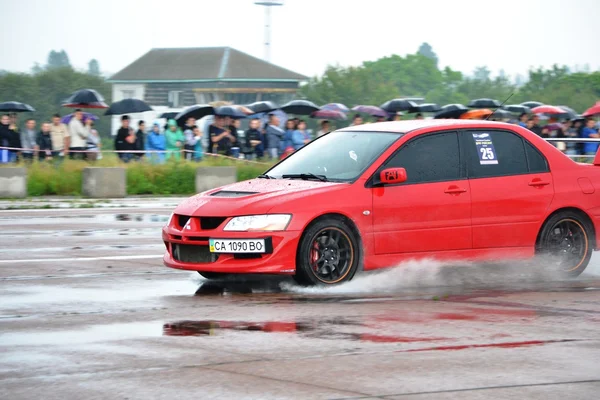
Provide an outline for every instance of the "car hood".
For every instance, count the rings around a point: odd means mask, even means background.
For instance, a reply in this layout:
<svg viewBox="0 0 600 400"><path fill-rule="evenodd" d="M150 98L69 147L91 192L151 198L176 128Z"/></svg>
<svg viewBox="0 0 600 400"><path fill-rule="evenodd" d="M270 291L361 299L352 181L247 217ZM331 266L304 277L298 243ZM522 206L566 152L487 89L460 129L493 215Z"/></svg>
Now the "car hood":
<svg viewBox="0 0 600 400"><path fill-rule="evenodd" d="M315 194L347 187L348 183L325 182L282 179L254 179L224 186L198 194L184 201L176 208L175 213L184 215L199 216L226 216L249 215L267 213L276 205L281 205L281 201L289 201Z"/></svg>

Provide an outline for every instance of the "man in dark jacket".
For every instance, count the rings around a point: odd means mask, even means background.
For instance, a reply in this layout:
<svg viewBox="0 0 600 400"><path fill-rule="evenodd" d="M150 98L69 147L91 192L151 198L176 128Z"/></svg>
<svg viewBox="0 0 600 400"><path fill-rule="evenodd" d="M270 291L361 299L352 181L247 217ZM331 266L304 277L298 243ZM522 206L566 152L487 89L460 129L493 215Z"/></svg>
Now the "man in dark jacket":
<svg viewBox="0 0 600 400"><path fill-rule="evenodd" d="M10 120L8 115L2 115L0 122L0 147L9 147L10 138L10 134L9 127ZM10 162L9 157L9 150L4 149L0 149L0 163L6 163Z"/></svg>
<svg viewBox="0 0 600 400"><path fill-rule="evenodd" d="M145 149L145 122L141 119L138 124L138 130L136 133L135 146L135 150L138 151L144 151ZM144 153L140 152L141 153L135 153L135 158L139 160L140 159L144 156Z"/></svg>
<svg viewBox="0 0 600 400"><path fill-rule="evenodd" d="M132 154L128 152L134 149L135 143L135 135L129 125L130 121L128 116L124 115L121 119L122 125L118 131L115 140L115 150L119 151L118 155L121 160L125 162L129 162L131 160Z"/></svg>
<svg viewBox="0 0 600 400"><path fill-rule="evenodd" d="M55 156L57 152L53 152L52 149L51 126L50 123L43 123L42 126L41 131L37 133L36 142L38 147L39 155L39 160L51 160Z"/></svg>
<svg viewBox="0 0 600 400"><path fill-rule="evenodd" d="M262 143L260 130L259 132L258 128L260 127L260 119L252 119L249 124L249 129L245 133L244 143L243 148L244 158L252 160L257 157L256 147Z"/></svg>

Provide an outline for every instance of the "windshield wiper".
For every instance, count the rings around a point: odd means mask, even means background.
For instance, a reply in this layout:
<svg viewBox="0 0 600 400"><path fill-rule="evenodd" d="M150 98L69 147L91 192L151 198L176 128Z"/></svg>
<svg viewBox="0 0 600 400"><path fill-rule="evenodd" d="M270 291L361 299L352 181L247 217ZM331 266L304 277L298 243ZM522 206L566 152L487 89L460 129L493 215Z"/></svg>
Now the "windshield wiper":
<svg viewBox="0 0 600 400"><path fill-rule="evenodd" d="M285 178L296 179L304 179L302 180L315 179L324 182L328 181L327 177L324 175L319 175L312 173L302 173L298 174L288 174L282 175L282 178L287 179Z"/></svg>
<svg viewBox="0 0 600 400"><path fill-rule="evenodd" d="M267 174L262 174L257 177L257 178L266 179L276 179L276 178L271 176Z"/></svg>

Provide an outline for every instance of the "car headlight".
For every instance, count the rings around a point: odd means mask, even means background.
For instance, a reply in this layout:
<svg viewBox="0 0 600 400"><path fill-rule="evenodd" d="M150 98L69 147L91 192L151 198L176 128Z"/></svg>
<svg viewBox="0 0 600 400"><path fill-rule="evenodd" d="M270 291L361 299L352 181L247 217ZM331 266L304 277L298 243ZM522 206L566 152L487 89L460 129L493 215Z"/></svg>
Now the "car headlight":
<svg viewBox="0 0 600 400"><path fill-rule="evenodd" d="M224 231L281 231L286 229L291 219L291 215L287 214L268 214L266 215L258 215L234 217L228 222L224 228Z"/></svg>

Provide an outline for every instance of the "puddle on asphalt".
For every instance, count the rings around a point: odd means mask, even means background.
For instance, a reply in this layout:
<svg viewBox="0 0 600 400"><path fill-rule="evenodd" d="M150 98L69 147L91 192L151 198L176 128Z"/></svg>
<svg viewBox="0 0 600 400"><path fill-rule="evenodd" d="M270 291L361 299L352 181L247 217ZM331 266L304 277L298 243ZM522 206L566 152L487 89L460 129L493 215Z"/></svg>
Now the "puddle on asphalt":
<svg viewBox="0 0 600 400"><path fill-rule="evenodd" d="M117 221L124 222L139 222L166 223L169 219L169 215L153 214L127 213L116 213L114 214L108 213L88 214L80 211L74 210L72 214L66 215L48 215L44 216L40 215L24 216L6 216L0 217L0 221L7 220L18 220L22 223L30 221L40 223L45 220L55 220L53 219L67 220L71 223L75 220L83 220L86 222L92 221L107 222L113 222Z"/></svg>

